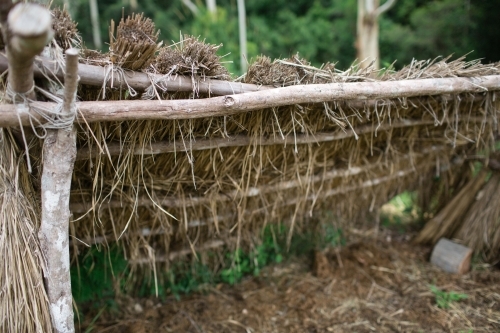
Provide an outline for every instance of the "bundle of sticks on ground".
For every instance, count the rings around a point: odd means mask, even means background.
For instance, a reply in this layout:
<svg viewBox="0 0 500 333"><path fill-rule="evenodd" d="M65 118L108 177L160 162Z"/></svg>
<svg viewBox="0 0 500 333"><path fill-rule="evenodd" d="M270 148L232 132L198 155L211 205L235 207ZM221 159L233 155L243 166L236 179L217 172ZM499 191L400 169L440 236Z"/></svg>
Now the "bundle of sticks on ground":
<svg viewBox="0 0 500 333"><path fill-rule="evenodd" d="M269 223L286 224L290 234L310 227L306 221L317 212L326 209L343 218L358 221L373 213L397 193L418 188L424 207L443 206L471 177L470 156L486 156L493 150L498 131L499 102L495 91L500 89L500 64L483 65L478 61L466 62L464 58L415 61L398 71L365 69L356 64L343 72L330 63L317 68L297 55L283 60L272 60L264 56L255 59L244 76L234 82L217 54L219 47L186 35L177 44L162 46L152 21L140 15L133 15L112 26L109 53L83 49L80 54L77 113L75 119L77 155L71 182L70 209L72 215L70 223L71 245L74 254L93 244L120 244L130 263L154 265L192 257L215 266L222 260L220 249L250 248L258 244L259 234ZM0 105L3 127L24 125L25 130L2 130L11 136L1 144L15 146L8 153L18 152L11 162L18 166L17 172L30 179L34 193L40 193L42 132L68 120L54 111L62 104L61 93L65 71L63 52L73 46L82 46L76 27L65 11L52 10L52 26L55 38L43 55L34 60L37 102L31 99ZM39 210L32 207L31 220L34 235L39 225ZM38 207L40 194L30 195L31 205ZM0 57L0 67L7 69L8 57ZM12 170L2 170L3 176L13 179ZM9 86L5 84L5 100L12 96ZM26 103L30 112L20 111L20 104ZM1 220L4 235L6 219Z"/></svg>

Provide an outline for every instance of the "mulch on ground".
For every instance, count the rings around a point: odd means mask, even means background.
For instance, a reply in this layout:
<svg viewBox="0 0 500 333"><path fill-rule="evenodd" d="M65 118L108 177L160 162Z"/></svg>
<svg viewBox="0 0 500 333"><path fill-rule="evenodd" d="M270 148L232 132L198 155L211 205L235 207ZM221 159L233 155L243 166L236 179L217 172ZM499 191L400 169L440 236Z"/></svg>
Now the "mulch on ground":
<svg viewBox="0 0 500 333"><path fill-rule="evenodd" d="M352 243L342 248L316 252L314 258L298 258L264 269L258 277L248 277L236 286L220 285L209 288L207 293L185 296L178 300L171 297L162 302L158 299L133 299L121 300L122 307L119 318L102 315L92 327L94 332L191 332L195 333L224 332L458 332L500 332L500 272L497 268L476 262L471 272L461 276L447 274L430 265L428 259L431 248L412 245L407 237L392 237L387 233L375 240L371 238ZM446 292L454 292L467 295L466 299L449 303L449 309L438 308L431 284ZM89 327L81 326L82 331Z"/></svg>

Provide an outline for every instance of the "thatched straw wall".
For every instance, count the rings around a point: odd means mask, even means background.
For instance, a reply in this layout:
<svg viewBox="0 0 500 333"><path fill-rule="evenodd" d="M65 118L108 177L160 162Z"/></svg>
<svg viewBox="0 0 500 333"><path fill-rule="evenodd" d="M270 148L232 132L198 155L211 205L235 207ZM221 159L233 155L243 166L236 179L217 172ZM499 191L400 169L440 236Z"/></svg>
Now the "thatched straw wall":
<svg viewBox="0 0 500 333"><path fill-rule="evenodd" d="M325 208L353 221L373 212L395 194L404 190L420 188L422 197L429 199L439 187L434 180L437 174L450 183L456 183L467 168L462 157L491 148L497 131L498 105L494 93L483 93L428 96L387 100L338 101L286 105L230 115L189 119L81 123L78 135L79 150L74 174L71 204L74 220L71 224L74 250L86 245L119 241L131 262L172 261L182 255L226 245L231 248L254 246L260 232L267 223L286 223L290 230L307 229L306 218ZM346 71L337 71L332 63L316 69L299 57L273 61L265 57L258 58L249 68L241 83L224 86L213 80L230 80L216 53L219 47L188 36L173 46L155 45L158 35L151 21L138 15L121 21L111 39L111 51L107 54L85 50L81 63L103 67L104 77L84 77L79 93L82 101L137 99L190 99L205 98L225 89L254 91L301 84L391 81L451 77L471 77L500 74L499 65L485 66L475 62L454 61L414 62L398 72L377 73L354 66ZM143 71L154 85L146 89L140 74L125 72L127 68ZM188 85L190 91L171 92L173 81ZM79 40L73 35L59 33L67 37L56 42L63 49L68 39ZM93 66L86 69L99 73Z"/></svg>
<svg viewBox="0 0 500 333"><path fill-rule="evenodd" d="M497 131L498 104L493 93L482 93L361 102L332 102L317 104L290 105L227 116L180 120L144 120L90 124L79 132L80 151L75 170L71 206L76 220L73 224L74 244L121 241L131 262L166 261L177 257L177 252L184 249L203 249L204 245L251 246L266 223L286 223L291 229L308 227L301 222L316 211L327 209L354 220L376 209L398 192L419 187L431 190L436 175L452 179L454 172L465 169L461 157L490 149ZM399 72L387 73L380 77L368 72L358 72L353 68L346 72L333 71L329 68L315 69L297 58L271 63L264 57L249 67L248 82L272 85L311 83L366 81L469 76L499 73L496 66L440 61L434 64L417 62ZM163 99L201 98L206 96L195 93L171 93L158 91Z"/></svg>
<svg viewBox="0 0 500 333"><path fill-rule="evenodd" d="M86 124L81 117L78 135L79 150L74 173L71 204L74 220L71 225L75 254L81 246L119 241L131 262L166 261L196 250L225 244L231 248L253 246L261 229L268 223L286 223L291 231L308 227L304 219L325 208L354 221L372 212L398 192L419 187L423 197L429 199L438 188L434 180L437 175L455 185L467 167L464 158L469 155L488 151L493 145L498 128L498 103L494 92L484 92L438 95L433 94L409 98L336 100L319 103L306 102L231 114L190 119L113 121ZM256 59L240 82L227 82L230 78L216 53L219 47L188 36L173 46L155 45L158 35L151 21L138 15L121 22L112 38L111 52L104 54L88 50L82 51L82 70L97 74L90 78L83 73L79 96L82 101L156 99L201 99L229 92L256 91L294 85L336 83L407 81L418 79L473 77L500 74L500 64L482 65L477 62L466 63L463 59L414 62L400 71L375 72L355 66L340 72L332 63L316 68L297 56L288 59L272 61L264 56ZM79 40L72 26L59 34L56 25L57 47L64 49L71 40ZM184 89L171 88L174 82ZM127 67L141 72L126 72Z"/></svg>

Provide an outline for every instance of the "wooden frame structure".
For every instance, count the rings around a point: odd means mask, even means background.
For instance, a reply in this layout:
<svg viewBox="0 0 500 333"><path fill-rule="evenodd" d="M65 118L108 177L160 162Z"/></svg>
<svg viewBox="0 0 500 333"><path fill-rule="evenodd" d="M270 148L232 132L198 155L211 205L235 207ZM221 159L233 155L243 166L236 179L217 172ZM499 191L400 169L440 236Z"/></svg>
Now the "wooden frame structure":
<svg viewBox="0 0 500 333"><path fill-rule="evenodd" d="M8 82L13 104L0 104L0 127L28 126L35 120L43 124L47 119L43 113L56 107L55 103L33 101L33 76L53 75L65 84L62 115L75 115L75 122L98 122L131 120L192 119L213 116L224 116L286 105L314 103L351 101L365 105L381 99L398 99L397 104L403 99L411 97L466 93L480 93L500 90L500 75L464 78L465 77L376 82L346 82L323 84L299 85L279 88L213 80L200 80L195 82L190 78L178 77L172 78L135 72L127 73L127 84L134 89L145 90L157 81L165 80L168 91L196 91L217 96L204 99L174 100L75 102L78 82L91 85L121 86L125 83L121 76L105 82L105 68L78 63L78 50L66 50L66 68L57 67L49 58L34 57L41 52L51 34L50 20L45 9L33 4L19 4L6 16L13 4L8 1L0 1L0 16L5 24L3 33L7 48L7 56L0 56L0 69L9 71ZM49 131L44 144L42 185L42 224L38 235L47 263L45 280L55 332L74 332L71 289L69 270L69 194L74 160L89 158L89 151L77 152L73 127L71 123L62 128ZM281 140L265 138L261 145L286 144L337 140L357 134L353 130L348 130L344 133L336 136L325 134L314 137L298 136ZM216 147L228 147L245 146L250 142L244 135L228 139L198 141L193 149L210 149ZM169 142L159 142L148 151L140 150L137 154L155 154L176 151L182 151L183 147ZM35 115L19 111L20 106L25 107L29 98L29 108L39 109ZM20 24L32 18L34 11L38 19L36 26ZM110 146L109 155L117 154L123 148ZM417 121L395 125L401 127L419 125ZM85 206L72 205L71 209L75 211L85 211ZM375 182L365 183L361 186L371 187ZM484 119L468 119L480 123ZM215 246L219 246L221 241L214 241ZM367 127L366 132L374 130Z"/></svg>

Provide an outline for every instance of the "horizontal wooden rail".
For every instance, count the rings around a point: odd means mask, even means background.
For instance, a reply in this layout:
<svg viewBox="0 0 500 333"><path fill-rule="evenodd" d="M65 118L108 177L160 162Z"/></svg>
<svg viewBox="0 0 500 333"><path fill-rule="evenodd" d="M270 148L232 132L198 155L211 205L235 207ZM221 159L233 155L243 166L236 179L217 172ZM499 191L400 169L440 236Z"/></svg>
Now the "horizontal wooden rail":
<svg viewBox="0 0 500 333"><path fill-rule="evenodd" d="M273 87L256 85L237 82L225 81L199 77L192 78L184 76L176 75L169 77L159 74L150 74L125 70L123 76L115 73L113 77L106 75L107 67L84 64L80 63L78 69L81 84L92 85L101 87L104 85L111 88L119 88L126 89L128 86L139 91L144 91L154 83L161 80L164 82L168 92L176 92L181 91L190 92L195 91L206 94L219 96L237 94L275 88ZM46 77L64 82L64 70L56 61L42 57L36 57L34 65L34 71L35 77L42 78ZM6 56L0 53L0 72L6 71L8 65Z"/></svg>
<svg viewBox="0 0 500 333"><path fill-rule="evenodd" d="M324 133L288 135L284 139L279 136L273 137L262 137L255 139L245 135L237 135L227 138L198 139L185 143L181 141L172 142L168 141L152 142L146 146L132 148L129 146L118 143L108 143L105 151L91 150L87 147L79 149L76 160L84 160L101 156L111 156L126 155L130 152L134 155L151 155L175 152L179 152L203 150L228 147L237 147L246 146L256 141L257 145L261 146L278 145L289 145L315 143L334 141L353 137L369 133L380 132L399 128L423 126L433 125L437 122L433 120L394 120L391 124L387 123L379 126L371 125L361 126L352 130L347 130L334 133ZM476 122L480 123L485 121L485 117L472 117L459 120L472 123ZM449 121L445 120L445 124Z"/></svg>
<svg viewBox="0 0 500 333"><path fill-rule="evenodd" d="M135 206L147 207L158 206L167 208L184 207L188 207L200 205L207 205L214 201L219 202L226 202L235 200L242 197L253 197L265 194L284 191L298 187L302 184L315 183L331 180L338 178L354 176L373 169L379 167L378 162L361 167L352 167L345 169L335 169L316 175L288 181L280 182L276 184L259 187L250 187L246 192L238 191L233 191L223 195L184 198L172 197L167 197L162 199L158 202L154 202L148 197L142 197L137 199L137 203L130 202L126 202L122 200L112 200L104 202L95 208L101 209L104 208L122 208L125 206ZM92 209L92 205L82 202L70 204L70 210L74 213L80 214L85 213ZM421 152L414 152L416 153L427 154L441 152L445 150L448 146L432 146L425 149ZM413 158L408 156L400 159L402 160Z"/></svg>
<svg viewBox="0 0 500 333"><path fill-rule="evenodd" d="M394 174L367 181L357 185L333 189L326 192L324 197L329 197L341 194L345 194L349 192L374 186L400 178L408 176L432 165L428 163L424 163L409 169L396 172ZM163 255L155 256L154 261L157 262L166 262L193 253L191 247L176 251L171 251L168 256ZM162 235L171 234L172 230L151 230L147 229L135 234L136 237L141 236L146 237L152 235ZM195 247L196 251L223 246L225 243L220 240L212 240ZM97 237L93 240L87 240L87 243L94 244L116 241L115 237L111 235L104 237ZM299 200L303 200L304 198L295 198L281 204L280 207L284 207L297 204ZM142 264L151 262L151 259L142 257L130 261L129 263ZM207 224L214 221L210 218L208 222L202 223L196 222L196 225L190 226L191 227L208 225ZM225 217L223 216L219 217L219 221L226 219L234 219L234 216L229 215ZM310 195L305 200L309 201L317 199L315 195Z"/></svg>
<svg viewBox="0 0 500 333"><path fill-rule="evenodd" d="M79 111L78 122L128 121L133 120L187 119L232 115L262 109L298 104L305 104L347 100L360 100L393 99L409 97L441 95L442 94L479 93L489 91L500 90L500 75L493 75L473 78L447 78L370 82L317 84L292 86L247 93L202 99L149 101L133 100L122 101L82 102L77 104ZM19 122L15 105L0 105L0 127L16 126ZM41 112L45 109L54 107L54 103L46 102L32 102L31 107L36 108ZM20 121L24 125L30 125L30 116L24 112L19 114ZM30 112L38 121L43 122L43 118Z"/></svg>

